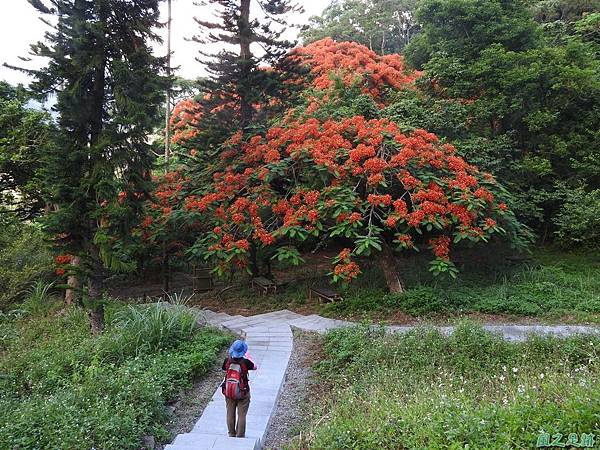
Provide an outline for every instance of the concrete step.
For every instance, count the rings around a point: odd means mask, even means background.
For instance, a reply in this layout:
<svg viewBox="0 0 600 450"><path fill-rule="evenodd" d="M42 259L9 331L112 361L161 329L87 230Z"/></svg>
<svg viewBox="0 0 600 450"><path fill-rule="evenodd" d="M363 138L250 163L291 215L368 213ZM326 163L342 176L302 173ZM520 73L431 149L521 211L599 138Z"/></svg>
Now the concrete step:
<svg viewBox="0 0 600 450"><path fill-rule="evenodd" d="M286 310L280 310L282 311L277 311L240 318L235 317L221 323L224 327L237 330L244 330L248 328L254 328L263 326L272 328L272 327L280 325L287 325L290 321L302 318L302 315Z"/></svg>
<svg viewBox="0 0 600 450"><path fill-rule="evenodd" d="M250 316L252 318L258 318L267 319L272 322L287 322L291 320L298 319L306 316L302 315L286 309L282 310Z"/></svg>
<svg viewBox="0 0 600 450"><path fill-rule="evenodd" d="M193 444L200 447L212 448L214 444L219 436L218 434L209 434L205 432L201 433L189 433L179 434L175 439L171 445L191 445Z"/></svg>
<svg viewBox="0 0 600 450"><path fill-rule="evenodd" d="M212 321L222 321L229 320L232 316L226 313L213 313L215 314L210 314L210 317L207 316L207 320ZM202 314L202 311L199 312Z"/></svg>
<svg viewBox="0 0 600 450"><path fill-rule="evenodd" d="M248 437L244 438L234 438L226 436L211 435L211 434L190 433L186 434L178 435L176 441L179 441L166 446L164 450L256 450L260 449L260 440Z"/></svg>
<svg viewBox="0 0 600 450"><path fill-rule="evenodd" d="M207 318L211 318L219 314L218 312L213 311L209 309L203 309L195 308L195 312L200 313L206 316Z"/></svg>
<svg viewBox="0 0 600 450"><path fill-rule="evenodd" d="M302 319L302 318L291 321L290 325L306 331L314 331L322 333L335 328L339 328L353 325L351 322L327 318L316 315L312 315Z"/></svg>
<svg viewBox="0 0 600 450"><path fill-rule="evenodd" d="M247 317L240 316L240 317L235 316L230 319L222 322L221 323L222 326L235 331L240 331L246 328L268 324L270 320L261 318L255 319L253 316Z"/></svg>
<svg viewBox="0 0 600 450"><path fill-rule="evenodd" d="M557 325L553 326L539 325L485 325L482 327L488 331L501 335L505 339L509 341L525 341L530 334L546 335L550 335L558 337L564 337L576 334L600 334L600 327L575 325ZM412 326L387 326L385 331L402 334L408 332L416 328ZM451 326L435 327L439 332L447 336L454 332L455 327Z"/></svg>
<svg viewBox="0 0 600 450"><path fill-rule="evenodd" d="M218 315L209 320L209 323L219 326L223 328L228 328L222 324L225 322L231 321L234 320L239 320L244 318L244 316L238 315L231 316L231 315L224 313L219 313Z"/></svg>
<svg viewBox="0 0 600 450"><path fill-rule="evenodd" d="M219 314L220 313L216 313L209 310L202 310L192 309L198 323L211 325L212 324L212 320L216 319Z"/></svg>
<svg viewBox="0 0 600 450"><path fill-rule="evenodd" d="M293 326L302 330L306 330L313 331L318 323L323 319L321 316L314 314L306 316L296 319L289 322L289 325Z"/></svg>

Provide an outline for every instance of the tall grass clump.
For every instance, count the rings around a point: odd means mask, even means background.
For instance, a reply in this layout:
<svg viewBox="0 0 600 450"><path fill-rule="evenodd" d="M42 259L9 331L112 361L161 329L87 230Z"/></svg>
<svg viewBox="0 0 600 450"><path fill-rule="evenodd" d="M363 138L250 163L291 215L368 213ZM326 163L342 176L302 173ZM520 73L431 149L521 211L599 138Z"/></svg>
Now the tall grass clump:
<svg viewBox="0 0 600 450"><path fill-rule="evenodd" d="M154 352L172 347L183 341L189 340L194 333L196 325L195 317L188 309L181 305L172 305L165 303L155 303L147 305L129 305L115 313L111 326L111 333L101 338L100 349L102 355L110 359L122 360L128 357Z"/></svg>
<svg viewBox="0 0 600 450"><path fill-rule="evenodd" d="M25 292L25 300L19 308L31 314L39 314L48 311L52 306L51 295L54 284L53 282L48 283L42 280L36 280Z"/></svg>
<svg viewBox="0 0 600 450"><path fill-rule="evenodd" d="M481 449L534 448L541 432L569 434L600 433L600 336L574 336L565 339L535 336L522 343L511 343L472 324L462 323L451 337L445 337L434 329L420 328L401 336L384 334L363 327L332 332L324 340L325 359L318 365L318 371L330 394L328 400L316 405L320 419L311 424L293 444L293 448L324 449Z"/></svg>

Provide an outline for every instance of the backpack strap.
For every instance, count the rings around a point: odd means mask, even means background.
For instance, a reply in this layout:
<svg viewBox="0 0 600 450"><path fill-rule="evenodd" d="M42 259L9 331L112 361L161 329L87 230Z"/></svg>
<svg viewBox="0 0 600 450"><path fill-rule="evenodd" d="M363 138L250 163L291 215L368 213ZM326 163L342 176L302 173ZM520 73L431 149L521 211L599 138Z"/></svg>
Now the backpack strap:
<svg viewBox="0 0 600 450"><path fill-rule="evenodd" d="M248 370L246 365L242 357L242 359L238 364L240 365L241 371L241 378L240 380L242 384L241 388L245 391L249 391Z"/></svg>

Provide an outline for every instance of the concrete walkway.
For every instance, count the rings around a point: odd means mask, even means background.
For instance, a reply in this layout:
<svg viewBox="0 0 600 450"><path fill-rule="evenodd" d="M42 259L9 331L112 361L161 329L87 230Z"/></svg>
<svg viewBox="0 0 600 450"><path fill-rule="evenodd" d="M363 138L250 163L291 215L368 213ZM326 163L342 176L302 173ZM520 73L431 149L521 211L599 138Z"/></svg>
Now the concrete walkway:
<svg viewBox="0 0 600 450"><path fill-rule="evenodd" d="M246 338L250 354L258 366L258 371L250 372L251 400L247 421L246 438L228 438L225 419L226 415L224 398L219 388L216 392L191 432L178 435L172 444L166 445L165 450L257 450L262 448L262 442L276 406L293 346L292 326L306 331L325 332L331 329L353 325L351 322L331 319L315 315L305 316L286 310L246 317L238 315L233 316L208 310L196 310L200 321L229 330ZM524 340L530 333L548 334L562 336L578 333L600 333L600 327L580 326L489 325L483 327L488 330L500 334L507 340L516 341ZM385 328L390 332L404 333L415 327L409 326L389 326ZM452 334L454 327L438 327L443 334Z"/></svg>

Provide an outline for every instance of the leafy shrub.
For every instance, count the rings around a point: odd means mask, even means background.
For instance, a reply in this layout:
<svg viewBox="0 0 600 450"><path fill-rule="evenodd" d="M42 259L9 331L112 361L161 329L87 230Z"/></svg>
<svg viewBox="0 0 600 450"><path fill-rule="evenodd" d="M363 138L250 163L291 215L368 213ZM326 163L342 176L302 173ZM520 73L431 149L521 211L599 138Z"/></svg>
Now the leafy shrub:
<svg viewBox="0 0 600 450"><path fill-rule="evenodd" d="M344 366L353 363L366 350L365 348L373 338L381 337L384 329L373 329L367 326L352 328L351 334L346 328L333 331L327 335L327 339L325 342L325 350L329 358L321 363L321 373L325 373L331 368L338 366Z"/></svg>
<svg viewBox="0 0 600 450"><path fill-rule="evenodd" d="M388 295L388 297L384 302L388 305L393 298L395 304L404 311L414 316L422 316L443 313L447 310L447 306L442 295L437 290L432 287L426 286L418 286L398 295Z"/></svg>
<svg viewBox="0 0 600 450"><path fill-rule="evenodd" d="M44 241L42 233L35 224L22 223L12 220L0 227L0 309L6 309L17 301L24 298L26 294L25 290L37 279L47 277L51 272L54 263Z"/></svg>
<svg viewBox="0 0 600 450"><path fill-rule="evenodd" d="M554 219L554 224L559 228L556 232L559 242L566 246L578 245L579 246L588 246L596 249L600 249L600 189L593 190L588 192L581 187L566 191L566 197L559 212Z"/></svg>

